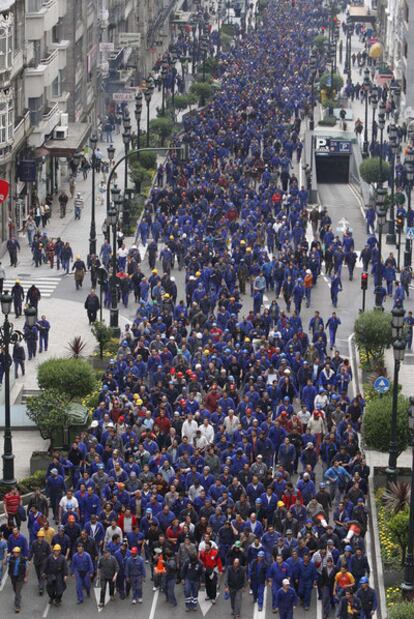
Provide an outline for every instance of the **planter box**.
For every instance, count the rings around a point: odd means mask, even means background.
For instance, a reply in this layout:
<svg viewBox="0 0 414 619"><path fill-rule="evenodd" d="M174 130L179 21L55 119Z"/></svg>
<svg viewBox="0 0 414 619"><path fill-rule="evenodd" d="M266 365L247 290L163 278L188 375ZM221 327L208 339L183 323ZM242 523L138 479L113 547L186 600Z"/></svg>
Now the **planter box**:
<svg viewBox="0 0 414 619"><path fill-rule="evenodd" d="M108 359L104 358L100 360L100 357L89 357L88 361L92 366L95 369L99 369L105 370L108 364Z"/></svg>

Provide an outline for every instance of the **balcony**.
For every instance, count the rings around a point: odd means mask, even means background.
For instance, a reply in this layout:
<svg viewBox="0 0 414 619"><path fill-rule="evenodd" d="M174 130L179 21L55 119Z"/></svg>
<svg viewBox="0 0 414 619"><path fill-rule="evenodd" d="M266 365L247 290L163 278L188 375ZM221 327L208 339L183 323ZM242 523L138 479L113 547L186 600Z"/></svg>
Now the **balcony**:
<svg viewBox="0 0 414 619"><path fill-rule="evenodd" d="M30 32L30 40L38 40L42 39L45 33L48 32L58 23L61 11L60 2L57 0L44 0L43 2L40 0L29 0L27 6L26 21L27 19L27 32ZM66 2L65 5L65 13L66 11Z"/></svg>
<svg viewBox="0 0 414 619"><path fill-rule="evenodd" d="M43 144L45 137L51 134L54 129L58 124L60 120L60 109L57 103L46 110L41 117L40 121L33 127L33 131L28 140L30 146L39 147Z"/></svg>
<svg viewBox="0 0 414 619"><path fill-rule="evenodd" d="M61 51L55 48L46 58L42 59L38 65L33 67L27 67L25 70L25 81L26 93L30 94L30 97L41 97L45 88L51 85L58 75L60 66L59 67L60 61L59 55Z"/></svg>
<svg viewBox="0 0 414 619"><path fill-rule="evenodd" d="M58 58L59 70L63 70L66 68L67 60L67 50L70 46L70 40L63 40L61 41L52 43L50 47L54 50L58 50Z"/></svg>
<svg viewBox="0 0 414 619"><path fill-rule="evenodd" d="M30 129L30 112L28 109L25 114L17 120L17 122L14 128L14 146L18 146L20 142L24 139Z"/></svg>

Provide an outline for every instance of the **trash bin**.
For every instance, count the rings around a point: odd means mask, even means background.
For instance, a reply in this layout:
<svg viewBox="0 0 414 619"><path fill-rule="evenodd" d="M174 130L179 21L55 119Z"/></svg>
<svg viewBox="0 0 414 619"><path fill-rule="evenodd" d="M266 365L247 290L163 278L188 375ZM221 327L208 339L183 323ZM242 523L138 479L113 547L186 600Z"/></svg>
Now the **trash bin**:
<svg viewBox="0 0 414 619"><path fill-rule="evenodd" d="M71 444L79 433L88 428L89 424L89 417L88 408L77 402L72 402L67 406L68 424L66 428L63 427L52 434L51 441L51 445L53 449L65 449L69 448Z"/></svg>

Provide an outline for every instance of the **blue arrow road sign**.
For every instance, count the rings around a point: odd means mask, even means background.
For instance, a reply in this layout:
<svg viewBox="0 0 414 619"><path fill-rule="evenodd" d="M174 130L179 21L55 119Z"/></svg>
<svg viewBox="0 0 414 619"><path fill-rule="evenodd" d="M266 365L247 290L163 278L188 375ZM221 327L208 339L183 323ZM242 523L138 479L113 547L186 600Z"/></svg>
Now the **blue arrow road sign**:
<svg viewBox="0 0 414 619"><path fill-rule="evenodd" d="M390 383L389 379L383 376L379 376L375 381L374 384L374 388L377 392L382 394L387 392L390 388Z"/></svg>

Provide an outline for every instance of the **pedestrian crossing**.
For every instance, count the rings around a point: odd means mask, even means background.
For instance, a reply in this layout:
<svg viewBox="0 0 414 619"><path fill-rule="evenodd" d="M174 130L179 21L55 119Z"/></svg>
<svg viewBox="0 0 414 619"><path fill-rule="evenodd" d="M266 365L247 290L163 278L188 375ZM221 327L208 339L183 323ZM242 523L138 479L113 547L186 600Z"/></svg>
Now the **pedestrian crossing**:
<svg viewBox="0 0 414 619"><path fill-rule="evenodd" d="M33 284L39 289L42 299L50 298L61 281L63 276L57 277L21 277L17 276L14 278L4 279L3 291L10 291L18 279L24 290L25 295L28 290Z"/></svg>

